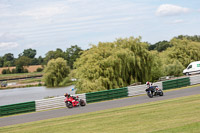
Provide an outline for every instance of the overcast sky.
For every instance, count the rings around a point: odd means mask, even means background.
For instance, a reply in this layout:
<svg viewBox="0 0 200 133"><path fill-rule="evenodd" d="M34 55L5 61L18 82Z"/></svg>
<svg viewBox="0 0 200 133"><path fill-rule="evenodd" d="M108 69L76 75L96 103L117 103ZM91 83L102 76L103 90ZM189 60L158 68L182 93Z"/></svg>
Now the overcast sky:
<svg viewBox="0 0 200 133"><path fill-rule="evenodd" d="M83 49L90 48L90 44L96 44L100 41L104 42L113 41L117 38L122 37L128 37L132 36L136 37L141 36L143 41L147 41L153 44L159 41L165 40L169 41L172 37L180 35L200 35L200 0L0 0L0 57L7 53L13 53L16 58L18 54L22 53L24 49L32 48L37 50L37 56L44 56L49 50L56 50L56 48L60 48L64 51L72 45L77 45Z"/></svg>

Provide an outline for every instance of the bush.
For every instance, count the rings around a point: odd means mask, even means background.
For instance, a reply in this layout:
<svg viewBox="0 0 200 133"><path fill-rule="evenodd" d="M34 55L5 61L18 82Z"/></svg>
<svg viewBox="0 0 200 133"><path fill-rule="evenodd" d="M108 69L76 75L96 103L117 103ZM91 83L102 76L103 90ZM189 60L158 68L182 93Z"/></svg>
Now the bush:
<svg viewBox="0 0 200 133"><path fill-rule="evenodd" d="M6 69L3 69L2 72L2 74L7 74L7 73Z"/></svg>
<svg viewBox="0 0 200 133"><path fill-rule="evenodd" d="M182 70L183 72L184 66L177 60L176 59L173 63L173 64L166 65L165 68L165 74L169 76L182 76L183 75Z"/></svg>
<svg viewBox="0 0 200 133"><path fill-rule="evenodd" d="M15 74L16 73L16 69L12 69L12 74Z"/></svg>
<svg viewBox="0 0 200 133"><path fill-rule="evenodd" d="M28 69L25 69L24 68L23 73L28 73Z"/></svg>
<svg viewBox="0 0 200 133"><path fill-rule="evenodd" d="M39 81L38 86L42 86L42 82L41 84Z"/></svg>
<svg viewBox="0 0 200 133"><path fill-rule="evenodd" d="M2 72L2 74L11 74L11 73L10 69L3 69Z"/></svg>
<svg viewBox="0 0 200 133"><path fill-rule="evenodd" d="M16 73L23 73L23 67L16 65Z"/></svg>
<svg viewBox="0 0 200 133"><path fill-rule="evenodd" d="M37 71L38 72L42 72L43 70L43 68L39 68L41 67L37 68L36 72Z"/></svg>
<svg viewBox="0 0 200 133"><path fill-rule="evenodd" d="M7 69L6 72L6 74L11 74L11 73L10 69Z"/></svg>

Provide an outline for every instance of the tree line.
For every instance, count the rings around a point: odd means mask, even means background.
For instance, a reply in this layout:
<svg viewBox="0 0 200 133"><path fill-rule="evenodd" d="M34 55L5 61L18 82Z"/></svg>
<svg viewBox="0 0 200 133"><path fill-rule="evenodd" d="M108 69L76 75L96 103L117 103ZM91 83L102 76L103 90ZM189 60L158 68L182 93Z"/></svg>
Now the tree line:
<svg viewBox="0 0 200 133"><path fill-rule="evenodd" d="M90 49L82 51L79 58L76 58L72 70L69 70L67 65L60 69L66 73L70 73L65 77L72 77L77 79L76 83L77 93L91 92L116 88L120 88L138 82L146 83L144 82L148 81L154 82L158 80L161 76L172 76L170 75L178 76L182 76L182 71L190 62L200 60L200 44L197 40L193 41L193 40L186 37L175 37L168 41L161 41L154 44L150 44L147 42L142 42L140 37L137 38L131 37L127 38L120 38L113 42L99 42L98 45L92 45ZM55 86L61 84L67 79L61 75L63 74L55 68L61 68L56 66L56 64L62 64L59 62L64 62L63 64L67 64L64 58L59 58L49 62L45 70L45 78L47 82L45 82L51 86Z"/></svg>
<svg viewBox="0 0 200 133"><path fill-rule="evenodd" d="M136 37L123 38L119 38L112 42L100 42L96 45L91 45L91 49L83 50L76 45L69 48L64 51L58 48L54 51L50 51L46 53L44 58L40 57L35 59L36 51L32 49L24 50L14 62L16 66L22 64L26 60L26 64L39 64L44 65L44 74L43 78L47 86L55 87L60 86L64 84L69 81L72 77L77 79L76 85L77 93L81 93L98 91L124 87L137 82L145 83L147 81L153 82L158 80L161 76L181 76L183 70L190 62L200 60L200 45L199 36L185 36L181 35L173 38L169 41L164 40L153 44L146 42L142 42L141 37L135 38ZM7 61L13 62L9 58L5 60L5 54L2 58L5 64L9 64L9 62L5 63Z"/></svg>
<svg viewBox="0 0 200 133"><path fill-rule="evenodd" d="M54 51L48 51L45 55L45 57L40 56L37 58L35 57L37 53L38 52L34 49L28 48L30 49L25 49L23 52L18 55L18 58L14 58L14 55L11 53L7 53L3 56L0 57L0 67L10 67L14 66L17 68L15 69L9 70L11 69L6 69L2 71L3 74L18 73L25 73L29 71L23 67L25 66L34 65L40 65L45 66L51 59L55 59L59 57L63 58L64 59L68 62L68 66L72 69L73 69L73 64L77 57L78 59L81 51L83 51L81 48L76 45L74 45L69 48L66 49L66 51L61 50L63 49L58 48ZM41 69L38 69L38 71L41 71Z"/></svg>

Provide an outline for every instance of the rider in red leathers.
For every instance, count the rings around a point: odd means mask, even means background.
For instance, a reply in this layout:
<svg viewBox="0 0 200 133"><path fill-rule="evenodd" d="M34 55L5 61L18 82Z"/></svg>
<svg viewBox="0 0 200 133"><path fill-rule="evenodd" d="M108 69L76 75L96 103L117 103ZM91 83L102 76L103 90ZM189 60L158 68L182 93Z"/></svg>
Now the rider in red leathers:
<svg viewBox="0 0 200 133"><path fill-rule="evenodd" d="M66 93L63 95L67 98L73 97L71 98L75 99L72 101L73 107L75 105L75 101L76 102L79 100L74 96L69 95L71 94Z"/></svg>

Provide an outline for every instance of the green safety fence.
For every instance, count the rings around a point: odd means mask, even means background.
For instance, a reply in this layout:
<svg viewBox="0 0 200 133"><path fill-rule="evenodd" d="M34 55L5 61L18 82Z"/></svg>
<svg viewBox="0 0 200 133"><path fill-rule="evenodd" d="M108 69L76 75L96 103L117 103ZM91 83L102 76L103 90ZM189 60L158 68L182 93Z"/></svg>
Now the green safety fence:
<svg viewBox="0 0 200 133"><path fill-rule="evenodd" d="M184 78L177 79L165 81L162 82L163 88L163 90L171 89L176 88L184 87L185 86L189 86L190 84L190 78L188 77Z"/></svg>
<svg viewBox="0 0 200 133"><path fill-rule="evenodd" d="M86 93L86 99L87 103L97 102L107 100L115 99L125 97L129 96L128 95L128 88L127 87L115 89L100 91L96 92Z"/></svg>
<svg viewBox="0 0 200 133"><path fill-rule="evenodd" d="M36 109L35 105L35 101L30 101L32 102L26 102L22 103L12 104L8 105L0 106L0 116L3 116L16 114L21 113L32 112L36 110L35 107Z"/></svg>

